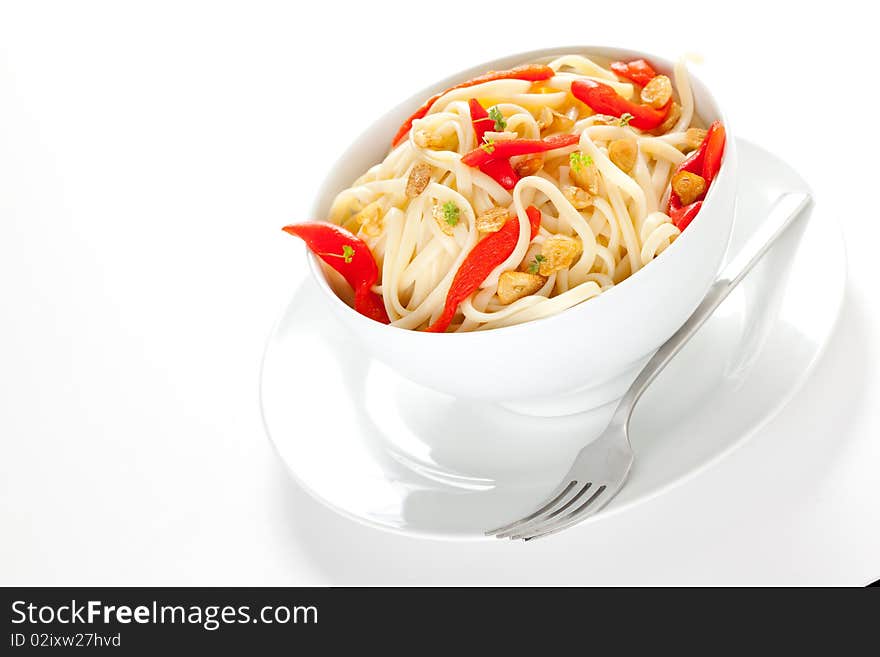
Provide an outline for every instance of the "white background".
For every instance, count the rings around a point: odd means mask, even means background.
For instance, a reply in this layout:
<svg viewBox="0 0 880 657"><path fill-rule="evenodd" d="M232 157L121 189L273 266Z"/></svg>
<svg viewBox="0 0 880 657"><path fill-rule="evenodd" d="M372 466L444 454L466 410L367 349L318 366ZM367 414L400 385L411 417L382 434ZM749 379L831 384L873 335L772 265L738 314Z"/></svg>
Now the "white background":
<svg viewBox="0 0 880 657"><path fill-rule="evenodd" d="M2 2L0 11L0 584L240 584L261 585L437 583L690 583L863 584L880 576L880 461L877 370L880 320L877 189L878 75L876 22L846 2L825 3L823 13L802 3L651 3L444 2L361 3ZM839 327L813 377L780 416L736 453L685 484L624 514L533 544L458 544L402 538L353 524L320 507L287 478L263 434L256 389L263 342L304 264L279 226L302 217L326 169L343 146L388 107L440 77L509 52L581 42L627 46L673 57L692 51L706 57L700 73L726 107L737 132L789 160L816 189L817 210L836 214L848 239L850 283ZM312 428L316 440L334 427L331 419Z"/></svg>

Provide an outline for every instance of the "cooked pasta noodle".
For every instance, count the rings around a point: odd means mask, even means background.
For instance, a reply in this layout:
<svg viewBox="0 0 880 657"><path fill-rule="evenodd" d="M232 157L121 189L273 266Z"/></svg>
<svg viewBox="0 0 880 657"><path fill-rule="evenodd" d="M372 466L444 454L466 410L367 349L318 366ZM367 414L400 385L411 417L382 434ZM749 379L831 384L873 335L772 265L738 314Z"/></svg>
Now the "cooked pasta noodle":
<svg viewBox="0 0 880 657"><path fill-rule="evenodd" d="M644 103L649 88L621 77L595 58L570 53L547 63L553 74L544 80L497 79L451 90L439 96L421 117L413 119L408 135L387 156L334 198L328 220L352 232L369 247L380 275L370 289L379 296L392 326L423 331L443 315L455 277L476 245L507 222L518 221L514 247L489 265L492 269L456 307L449 331L470 331L497 328L550 316L595 297L650 263L674 241L681 232L667 212L672 174L706 134L699 126L685 63L676 64L666 97L661 97L664 124L648 130L632 126L633 116L598 113L572 94L572 85L582 80L599 82L630 103ZM508 158L517 180L511 185L487 166L471 166L462 157L481 148L487 153L507 141L552 139L556 135L577 135L558 147ZM483 140L478 144L473 99L492 116ZM540 212L540 226L533 238L528 208ZM670 81L666 77L650 87L663 89Z"/></svg>

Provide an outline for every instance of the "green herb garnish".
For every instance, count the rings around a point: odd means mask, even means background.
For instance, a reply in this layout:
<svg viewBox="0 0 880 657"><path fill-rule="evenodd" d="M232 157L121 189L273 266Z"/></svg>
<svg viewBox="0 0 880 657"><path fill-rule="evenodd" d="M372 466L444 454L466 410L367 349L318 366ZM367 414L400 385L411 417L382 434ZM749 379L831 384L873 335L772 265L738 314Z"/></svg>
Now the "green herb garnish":
<svg viewBox="0 0 880 657"><path fill-rule="evenodd" d="M630 121L635 118L631 113L625 113L620 116L619 124L621 127L625 127L629 125Z"/></svg>
<svg viewBox="0 0 880 657"><path fill-rule="evenodd" d="M495 143L493 139L486 139L484 136L484 143L480 145L480 148L488 154L492 154L495 149Z"/></svg>
<svg viewBox="0 0 880 657"><path fill-rule="evenodd" d="M492 106L488 111L488 117L494 121L494 129L499 132L505 130L507 125L506 121L497 106Z"/></svg>
<svg viewBox="0 0 880 657"><path fill-rule="evenodd" d="M584 168L593 164L593 159L588 155L580 151L576 151L571 153L569 157L570 161L570 167L574 172L579 173Z"/></svg>
<svg viewBox="0 0 880 657"><path fill-rule="evenodd" d="M442 209L445 222L451 226L456 226L459 221L460 210L454 202L450 201L443 204Z"/></svg>
<svg viewBox="0 0 880 657"><path fill-rule="evenodd" d="M355 249L349 245L343 245L342 252L342 256L345 263L351 263L353 257L355 253Z"/></svg>
<svg viewBox="0 0 880 657"><path fill-rule="evenodd" d="M537 254L529 265L528 268L528 272L532 274L537 274L540 269L540 264L546 260L545 255Z"/></svg>

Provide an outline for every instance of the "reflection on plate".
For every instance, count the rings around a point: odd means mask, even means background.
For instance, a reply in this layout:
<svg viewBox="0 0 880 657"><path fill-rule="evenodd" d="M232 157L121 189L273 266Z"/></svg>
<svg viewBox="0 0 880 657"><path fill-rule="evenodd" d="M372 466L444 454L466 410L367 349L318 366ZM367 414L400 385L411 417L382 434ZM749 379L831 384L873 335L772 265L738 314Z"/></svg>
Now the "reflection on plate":
<svg viewBox="0 0 880 657"><path fill-rule="evenodd" d="M317 499L346 516L388 530L438 538L482 538L482 531L523 515L554 488L580 448L601 431L612 408L561 418L523 417L499 407L473 404L415 385L369 357L326 312L314 282L305 276L269 340L263 365L261 393L265 424L277 451L299 483ZM630 432L637 459L627 485L606 509L586 522L597 522L661 491L722 456L771 418L805 379L832 330L843 299L845 256L840 232L832 217L823 215L821 204L813 217L790 230L652 385L635 411ZM729 253L736 253L780 193L807 187L785 163L740 139L740 175L737 215Z"/></svg>

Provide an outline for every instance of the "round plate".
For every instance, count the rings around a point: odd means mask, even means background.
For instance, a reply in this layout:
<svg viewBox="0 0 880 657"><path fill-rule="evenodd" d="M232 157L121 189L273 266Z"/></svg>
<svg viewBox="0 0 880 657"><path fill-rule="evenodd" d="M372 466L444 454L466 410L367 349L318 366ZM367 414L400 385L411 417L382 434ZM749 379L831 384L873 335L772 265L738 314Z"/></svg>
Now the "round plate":
<svg viewBox="0 0 880 657"><path fill-rule="evenodd" d="M602 430L610 409L561 418L523 417L497 406L471 403L429 390L401 377L366 354L324 310L317 287L305 271L303 279L268 342L262 370L261 397L264 422L277 451L301 486L318 500L345 516L383 529L436 538L483 538L482 532L530 512L556 486L578 450ZM845 252L840 232L832 217L821 214L797 223L754 269L646 392L632 419L630 436L637 459L626 485L608 507L585 522L596 522L681 482L737 446L778 412L807 376L832 330L842 302L845 279ZM736 218L728 254L736 253L781 193L808 187L785 163L752 144L739 139L740 171Z"/></svg>

